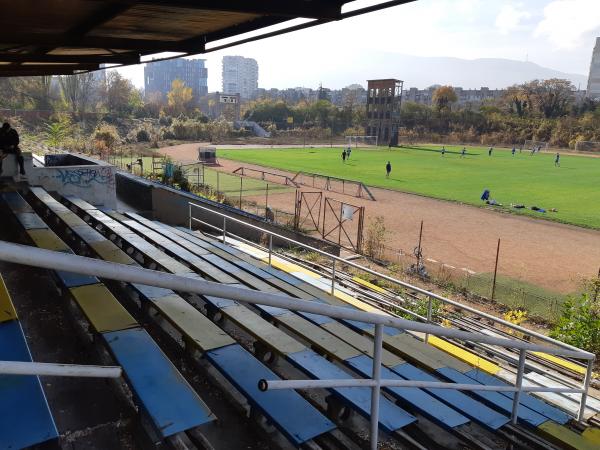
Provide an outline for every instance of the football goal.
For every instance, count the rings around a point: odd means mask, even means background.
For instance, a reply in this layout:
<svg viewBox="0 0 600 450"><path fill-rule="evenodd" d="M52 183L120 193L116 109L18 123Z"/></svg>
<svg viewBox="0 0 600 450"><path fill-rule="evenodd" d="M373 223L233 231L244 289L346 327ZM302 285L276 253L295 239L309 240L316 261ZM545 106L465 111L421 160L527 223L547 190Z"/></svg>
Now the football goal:
<svg viewBox="0 0 600 450"><path fill-rule="evenodd" d="M523 149L535 150L536 151L547 150L549 146L547 141L525 140L524 142Z"/></svg>
<svg viewBox="0 0 600 450"><path fill-rule="evenodd" d="M599 152L600 152L600 141L577 141L575 145L575 150L578 151Z"/></svg>
<svg viewBox="0 0 600 450"><path fill-rule="evenodd" d="M346 142L348 147L355 147L353 148L365 147L378 146L378 136L346 136Z"/></svg>

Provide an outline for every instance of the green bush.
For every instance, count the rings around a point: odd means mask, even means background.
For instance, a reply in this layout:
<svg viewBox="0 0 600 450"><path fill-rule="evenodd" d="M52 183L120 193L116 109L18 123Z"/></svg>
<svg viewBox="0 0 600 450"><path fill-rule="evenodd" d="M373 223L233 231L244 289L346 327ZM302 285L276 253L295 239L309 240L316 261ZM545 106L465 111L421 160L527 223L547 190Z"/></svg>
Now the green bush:
<svg viewBox="0 0 600 450"><path fill-rule="evenodd" d="M600 302L596 291L595 293L585 293L578 297L571 297L564 303L561 316L550 333L551 337L566 343L596 354L600 354Z"/></svg>
<svg viewBox="0 0 600 450"><path fill-rule="evenodd" d="M102 142L103 146L109 149L113 149L116 144L120 141L120 137L118 131L115 126L107 124L108 123L104 123L99 124L94 133L94 140L98 142Z"/></svg>
<svg viewBox="0 0 600 450"><path fill-rule="evenodd" d="M137 143L138 142L149 142L151 138L150 135L150 134L147 130L142 128L143 129L138 130L136 134Z"/></svg>

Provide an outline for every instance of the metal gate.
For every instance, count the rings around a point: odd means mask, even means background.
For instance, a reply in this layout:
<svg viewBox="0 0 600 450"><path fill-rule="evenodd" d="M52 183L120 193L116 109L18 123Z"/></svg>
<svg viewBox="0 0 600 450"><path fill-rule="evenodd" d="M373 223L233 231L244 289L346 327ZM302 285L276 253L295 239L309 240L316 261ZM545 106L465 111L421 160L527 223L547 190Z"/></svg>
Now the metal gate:
<svg viewBox="0 0 600 450"><path fill-rule="evenodd" d="M322 233L322 238L359 253L362 251L364 219L364 206L359 206L353 205L334 199L326 197L324 203L323 210Z"/></svg>
<svg viewBox="0 0 600 450"><path fill-rule="evenodd" d="M320 222L323 194L319 191L314 192L310 191L300 191L296 190L295 215L295 220L294 225L296 230L302 229L307 232L314 231L320 231Z"/></svg>

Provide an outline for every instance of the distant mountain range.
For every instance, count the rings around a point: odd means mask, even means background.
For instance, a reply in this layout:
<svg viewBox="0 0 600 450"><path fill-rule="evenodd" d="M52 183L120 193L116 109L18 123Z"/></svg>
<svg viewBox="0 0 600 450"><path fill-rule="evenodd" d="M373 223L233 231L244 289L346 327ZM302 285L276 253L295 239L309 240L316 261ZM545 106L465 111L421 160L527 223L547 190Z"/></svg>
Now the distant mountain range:
<svg viewBox="0 0 600 450"><path fill-rule="evenodd" d="M541 66L532 62L519 61L506 59L485 58L471 60L447 57L421 57L393 53L374 52L356 59L349 65L347 61L343 65L343 77L348 85L357 80L387 78L398 78L404 80L405 89L412 87L425 88L434 84L449 85L466 88L478 88L485 86L494 89L500 89L518 83L522 83L536 79L561 78L568 79L577 87L585 90L587 83L587 77L580 74L566 73ZM321 74L322 81L324 86L328 86L328 77L331 76L331 84L340 85L340 71L326 75ZM360 81L363 86L367 83Z"/></svg>

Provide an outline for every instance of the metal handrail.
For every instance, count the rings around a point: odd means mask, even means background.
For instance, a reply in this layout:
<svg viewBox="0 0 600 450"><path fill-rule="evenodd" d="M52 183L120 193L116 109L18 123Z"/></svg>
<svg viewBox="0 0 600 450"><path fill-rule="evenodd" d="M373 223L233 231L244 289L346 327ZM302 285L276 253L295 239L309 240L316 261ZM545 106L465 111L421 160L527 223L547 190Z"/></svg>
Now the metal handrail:
<svg viewBox="0 0 600 450"><path fill-rule="evenodd" d="M520 358L513 400L512 423L516 423L518 417L519 397L524 388L522 384L527 351L538 351L588 360L588 370L582 387L567 391L581 394L580 406L578 420L583 421L594 355L581 350L577 351L547 347L518 340L494 337L476 333L441 327L436 325L412 321L381 314L365 312L349 308L294 298L288 296L246 289L200 279L111 262L23 245L0 241L0 260L37 267L76 273L131 283L137 283L180 291L235 300L245 303L270 306L291 310L318 314L336 318L375 324L373 366L370 435L372 449L377 449L380 389L389 381L381 379L381 365L383 334L384 326L459 339L466 341L481 342L520 350ZM459 385L452 383L439 383L446 388L481 391L481 384ZM280 388L291 388L303 380L280 380ZM550 392L566 392L564 386L558 387L539 387L539 391ZM337 383L360 385L362 380L333 380ZM538 391L537 387L533 386L528 389L533 392ZM267 389L270 381L266 381Z"/></svg>
<svg viewBox="0 0 600 450"><path fill-rule="evenodd" d="M188 202L189 206L189 229L193 221L199 222L212 227L217 230L222 231L222 229L202 221L193 217L191 213L193 207L209 212L215 215L223 217L224 221L232 221L243 225L249 228L268 234L271 238L275 238L283 240L311 251L316 252L330 259L355 268L395 284L422 294L428 297L459 308L500 324L511 329L563 348L577 351L581 351L581 349L512 323L456 301L447 298L381 273L364 266L331 254L323 250L295 240L285 236L246 222L192 202ZM431 300L428 306L428 315L431 316Z"/></svg>
<svg viewBox="0 0 600 450"><path fill-rule="evenodd" d="M122 374L122 368L118 366L77 365L73 364L48 363L21 361L0 361L0 375L24 375L47 376L72 377L101 378L119 378Z"/></svg>

